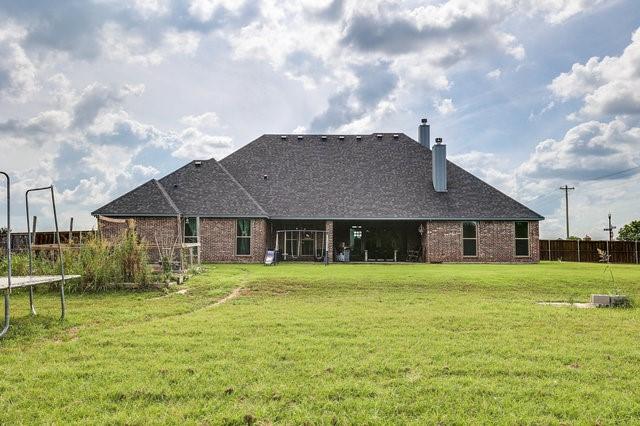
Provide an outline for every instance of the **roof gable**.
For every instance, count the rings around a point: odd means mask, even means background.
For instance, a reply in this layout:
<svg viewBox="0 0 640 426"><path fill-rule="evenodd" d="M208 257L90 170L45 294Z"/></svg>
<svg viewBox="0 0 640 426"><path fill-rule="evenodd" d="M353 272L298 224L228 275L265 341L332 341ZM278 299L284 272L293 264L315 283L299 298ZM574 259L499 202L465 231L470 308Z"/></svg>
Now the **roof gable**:
<svg viewBox="0 0 640 426"><path fill-rule="evenodd" d="M227 216L240 217L259 217L266 216L265 212L245 189L227 172L225 168L214 159L203 161L193 161L161 179L160 182L181 213L186 216L212 216L223 217Z"/></svg>
<svg viewBox="0 0 640 426"><path fill-rule="evenodd" d="M164 191L160 183L155 179L150 180L94 211L92 215L109 215L116 216L120 215L143 216L176 216L178 212Z"/></svg>

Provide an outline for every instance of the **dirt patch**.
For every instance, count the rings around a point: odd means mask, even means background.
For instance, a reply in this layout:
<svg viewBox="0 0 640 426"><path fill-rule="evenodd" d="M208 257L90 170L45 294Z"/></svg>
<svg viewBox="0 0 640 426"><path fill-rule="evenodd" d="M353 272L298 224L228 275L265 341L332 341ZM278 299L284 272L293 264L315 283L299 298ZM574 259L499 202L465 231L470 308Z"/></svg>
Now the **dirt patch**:
<svg viewBox="0 0 640 426"><path fill-rule="evenodd" d="M56 344L61 344L65 342L77 340L80 329L79 327L75 326L66 330L66 334L58 337L52 341Z"/></svg>
<svg viewBox="0 0 640 426"><path fill-rule="evenodd" d="M229 301L249 293L249 290L245 288L236 288L229 294L211 305L209 306L218 306L228 302Z"/></svg>

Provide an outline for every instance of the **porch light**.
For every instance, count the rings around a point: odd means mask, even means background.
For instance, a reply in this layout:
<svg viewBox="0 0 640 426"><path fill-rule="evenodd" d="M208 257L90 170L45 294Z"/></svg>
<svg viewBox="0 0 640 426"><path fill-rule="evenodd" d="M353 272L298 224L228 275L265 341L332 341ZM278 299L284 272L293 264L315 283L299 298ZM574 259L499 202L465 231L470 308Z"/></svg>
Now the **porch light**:
<svg viewBox="0 0 640 426"><path fill-rule="evenodd" d="M424 228L422 224L421 223L418 229L419 234L422 235L423 235L424 231Z"/></svg>

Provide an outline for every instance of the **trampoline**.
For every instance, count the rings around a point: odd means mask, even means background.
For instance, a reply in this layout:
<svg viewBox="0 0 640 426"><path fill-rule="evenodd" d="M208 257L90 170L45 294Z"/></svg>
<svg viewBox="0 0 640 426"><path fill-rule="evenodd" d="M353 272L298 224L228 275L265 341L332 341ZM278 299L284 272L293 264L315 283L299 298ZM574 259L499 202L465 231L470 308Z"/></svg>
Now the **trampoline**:
<svg viewBox="0 0 640 426"><path fill-rule="evenodd" d="M10 178L7 173L0 171L6 180L6 201L7 205L6 244L7 276L0 278L0 290L4 295L4 325L0 333L0 338L6 335L10 326L10 296L13 288L29 288L30 315L36 315L34 304L34 295L33 288L38 285L56 283L60 282L61 319L64 319L66 306L65 302L64 287L65 279L79 278L79 275L65 276L64 262L60 238L53 185L40 188L34 188L27 190L25 194L29 261L29 276L12 276L11 238ZM29 194L38 191L50 191L55 228L55 241L58 253L58 262L60 266L60 275L33 275L33 264L32 241L35 234L35 228L32 234L29 222Z"/></svg>

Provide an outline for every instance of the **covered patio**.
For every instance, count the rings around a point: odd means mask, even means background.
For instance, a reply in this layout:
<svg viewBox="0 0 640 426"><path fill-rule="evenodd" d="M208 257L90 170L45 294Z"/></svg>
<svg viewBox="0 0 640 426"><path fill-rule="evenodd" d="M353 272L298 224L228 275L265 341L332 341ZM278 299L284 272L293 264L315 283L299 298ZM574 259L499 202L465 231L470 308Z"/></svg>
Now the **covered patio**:
<svg viewBox="0 0 640 426"><path fill-rule="evenodd" d="M416 261L421 252L420 222L410 221L334 221L333 231L334 251L334 261L341 262L357 261L362 262L393 262Z"/></svg>

